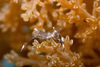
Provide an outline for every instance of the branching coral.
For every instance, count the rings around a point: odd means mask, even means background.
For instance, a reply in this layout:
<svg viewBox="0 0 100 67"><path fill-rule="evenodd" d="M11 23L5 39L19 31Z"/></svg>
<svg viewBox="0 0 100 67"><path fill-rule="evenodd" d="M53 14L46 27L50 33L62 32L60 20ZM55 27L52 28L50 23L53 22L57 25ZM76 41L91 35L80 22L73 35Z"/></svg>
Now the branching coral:
<svg viewBox="0 0 100 67"><path fill-rule="evenodd" d="M26 11L25 13L21 14L21 17L25 20L23 21L27 21L31 20L29 21L34 22L34 20L38 20L38 23L35 25L34 25L31 27L32 29L36 27L37 28L43 30L43 27L45 22L47 23L47 27L52 27L56 23L57 25L65 27L67 29L69 27L73 28L72 27L72 23L73 25L74 23L77 28L77 31L75 35L74 34L75 38L83 38L84 41L90 34L92 34L97 28L97 24L99 20L97 17L96 18L98 12L97 11L99 10L99 6L97 9L97 5L98 1L95 1L94 4L93 13L92 15L87 12L85 6L85 4L81 2L83 1L81 0L69 0L71 1L63 0L56 0L54 1L50 0L44 1L46 0L40 1L42 0L31 0L29 1L25 0L25 1L23 0L22 8L21 9ZM52 17L54 18L49 18ZM84 30L81 30L82 29Z"/></svg>
<svg viewBox="0 0 100 67"><path fill-rule="evenodd" d="M67 14L63 17L65 18L65 16L67 19L68 20L64 22L75 23L75 25L78 29L75 36L77 38L85 38L90 34L94 32L92 31L97 29L97 22L99 19L94 16L92 17L93 16L89 14L83 6L85 4L81 2L83 1L81 0L74 0L68 1L64 0L66 1L60 0L57 1L60 2L62 7L64 7L68 9L71 9L71 15L66 13ZM94 6L93 12L94 10L93 14L95 11L94 9L96 9ZM63 14L61 18L62 18L64 14ZM96 3L98 2L96 1L95 1ZM69 17L66 17L68 15ZM65 20L65 19L61 19L64 20ZM94 5L96 5L95 3ZM81 30L82 29L84 30Z"/></svg>
<svg viewBox="0 0 100 67"><path fill-rule="evenodd" d="M0 14L0 27L2 30L2 32L5 32L9 29L11 29L11 31L15 31L18 25L20 18L20 12L21 14L20 7L20 3L22 2L18 1L18 3L15 3L11 1L8 2L10 3L6 3L1 9ZM14 9L15 8L17 9Z"/></svg>
<svg viewBox="0 0 100 67"><path fill-rule="evenodd" d="M64 42L63 44L55 42L53 39L48 40L44 41L41 43L40 43L36 40L34 40L33 44L32 42L33 46L29 46L28 48L30 51L28 53L28 57L30 58L24 58L20 57L13 51L11 51L11 54L7 54L5 57L11 61L17 62L16 63L17 66L31 65L35 65L35 67L39 66L42 67L55 67L53 66L58 67L76 67L76 66L80 67L84 67L83 64L80 59L80 55L76 53L70 51L70 47L73 43L73 40L71 40L70 41L69 36L66 36L65 40L63 37ZM41 54L44 53L46 54ZM18 59L15 59L16 58Z"/></svg>
<svg viewBox="0 0 100 67"><path fill-rule="evenodd" d="M23 57L18 56L14 51L11 51L11 54L7 54L6 57L7 58L12 61L16 62L16 65L19 66L29 65L46 67L50 66L52 67L56 66L57 67L71 67L76 66L80 67L84 65L87 67L94 67L100 65L100 36L99 38L100 30L100 0L56 0L14 0L10 1L8 0L4 0L3 2L2 0L3 6L1 3L0 8L0 27L2 30L4 32L10 29L13 31L14 31L18 28L17 32L22 28L23 24L19 25L22 22L28 22L29 26L26 24L32 30L37 30L32 32L32 35L28 41L23 45L22 49L23 51L23 47L28 46L28 50L29 50L27 59L22 56ZM24 39L24 35L20 37L16 37L19 42L18 38L21 39L21 38ZM79 57L81 56L77 53L81 53L82 54L82 58ZM52 28L56 28L57 30L52 31ZM14 36L9 38L9 39L13 39L15 35ZM69 39L70 36L72 38L73 40L72 40ZM90 9L87 5L91 6L91 7ZM28 44L31 44L31 46L26 45ZM89 1L91 1L91 5L89 3ZM14 40L13 44L16 43ZM85 2L87 3L82 3ZM73 41L74 39L74 43L73 42ZM18 59L13 59L16 58ZM59 34L58 32L59 30ZM83 65L82 63L83 61Z"/></svg>
<svg viewBox="0 0 100 67"><path fill-rule="evenodd" d="M28 0L23 0L23 3L21 8L22 10L26 10L26 12L22 14L21 13L21 17L25 20L23 21L29 21L30 20L32 22L37 19L38 19L38 22L35 26L40 29L43 30L44 21L45 22L46 22L48 26L48 27L52 27L51 21L49 19L48 15L48 11L46 7L46 4L49 2L47 1L42 2L41 0L30 0L28 3ZM33 28L34 28L34 26L30 27Z"/></svg>

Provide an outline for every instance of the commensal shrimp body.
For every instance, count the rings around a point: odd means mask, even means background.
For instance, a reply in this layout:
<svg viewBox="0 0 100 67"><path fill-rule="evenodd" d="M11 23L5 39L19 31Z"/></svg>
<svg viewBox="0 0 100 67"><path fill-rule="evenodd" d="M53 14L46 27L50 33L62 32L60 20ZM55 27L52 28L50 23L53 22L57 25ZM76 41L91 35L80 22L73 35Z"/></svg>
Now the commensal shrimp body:
<svg viewBox="0 0 100 67"><path fill-rule="evenodd" d="M29 38L28 41L25 42L22 47L21 50L22 51L26 45L27 47L28 44L32 45L32 43L34 40L35 39L39 40L40 43L45 40L53 39L57 42L62 44L63 45L63 50L64 48L64 47L63 43L64 45L64 41L62 35L59 33L57 32L59 32L63 29L61 27L59 30L55 30L54 26L53 28L53 31L51 32L44 32L35 28L32 34Z"/></svg>

